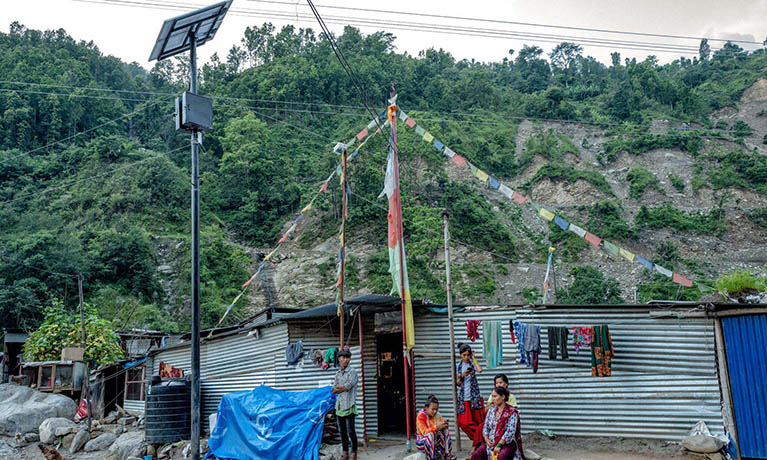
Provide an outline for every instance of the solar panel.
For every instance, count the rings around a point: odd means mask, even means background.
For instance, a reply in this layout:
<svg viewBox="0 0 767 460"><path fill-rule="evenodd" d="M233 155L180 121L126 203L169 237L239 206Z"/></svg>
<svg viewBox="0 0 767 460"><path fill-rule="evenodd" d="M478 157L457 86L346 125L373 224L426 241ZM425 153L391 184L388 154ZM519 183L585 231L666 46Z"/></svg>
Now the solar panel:
<svg viewBox="0 0 767 460"><path fill-rule="evenodd" d="M214 37L232 3L233 0L227 0L166 20L163 24L151 54L149 60L161 60L186 51L190 49L191 45L190 37L195 35L197 46L201 45Z"/></svg>

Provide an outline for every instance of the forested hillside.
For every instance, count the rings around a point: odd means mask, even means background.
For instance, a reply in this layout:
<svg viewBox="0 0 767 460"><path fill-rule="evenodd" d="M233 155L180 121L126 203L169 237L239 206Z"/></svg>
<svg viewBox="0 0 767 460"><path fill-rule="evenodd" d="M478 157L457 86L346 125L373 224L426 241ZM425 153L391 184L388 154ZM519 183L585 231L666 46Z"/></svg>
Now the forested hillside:
<svg viewBox="0 0 767 460"><path fill-rule="evenodd" d="M501 62L456 61L449 53L431 48L413 56L396 52L395 36L384 32L366 35L348 26L337 41L365 87L364 98L379 112L385 108L390 84L394 82L402 109L471 162L587 228L697 280L693 288L685 288L609 257L572 235L548 224L462 173L408 129L400 129L404 222L412 296L444 302L441 210L450 211L457 302L522 302L538 300L548 246L556 247L560 302L615 302L661 298L698 299L722 273L744 267L759 272L767 257L767 79L767 51L746 52L731 43L714 52L702 41L699 57L661 64L653 56L639 63L614 53L610 64L585 56L578 45L563 42L548 56L536 45L513 51ZM186 86L186 61L165 60L150 70L105 55L92 43L76 42L63 31L34 31L15 23L0 38L0 327L34 327L54 298L76 306L78 274L83 274L86 301L117 326L183 330L188 328L190 262L189 247L189 137L174 132L172 99ZM201 67L201 94L214 98L215 128L205 135L202 157L202 302L204 327L213 325L254 270L339 161L332 145L352 138L372 117L361 105L359 92L338 63L327 42L310 30L287 27L279 31L267 24L248 29L240 44ZM268 305L308 307L333 301L341 192L334 180L289 240L226 321L230 323ZM347 281L352 293L389 293L385 200L376 199L383 186L387 139L377 135L350 165L349 260Z"/></svg>

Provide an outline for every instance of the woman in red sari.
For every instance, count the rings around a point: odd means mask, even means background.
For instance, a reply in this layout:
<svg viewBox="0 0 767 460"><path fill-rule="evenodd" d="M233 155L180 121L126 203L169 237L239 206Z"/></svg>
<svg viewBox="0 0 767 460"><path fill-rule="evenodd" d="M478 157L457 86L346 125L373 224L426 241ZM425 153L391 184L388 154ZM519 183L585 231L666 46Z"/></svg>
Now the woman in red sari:
<svg viewBox="0 0 767 460"><path fill-rule="evenodd" d="M492 460L494 453L498 460L525 460L522 446L519 414L515 408L507 403L509 395L508 390L502 387L496 387L491 394L493 405L487 412L483 429L484 443L477 448L472 456L472 460Z"/></svg>

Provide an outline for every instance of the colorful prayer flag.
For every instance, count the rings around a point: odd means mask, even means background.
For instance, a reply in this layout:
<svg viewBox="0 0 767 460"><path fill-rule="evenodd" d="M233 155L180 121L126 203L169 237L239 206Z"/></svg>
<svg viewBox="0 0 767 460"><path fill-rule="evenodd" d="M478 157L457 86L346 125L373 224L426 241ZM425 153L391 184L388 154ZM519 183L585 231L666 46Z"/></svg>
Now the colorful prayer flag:
<svg viewBox="0 0 767 460"><path fill-rule="evenodd" d="M378 127L378 120L374 119L367 125L367 129L370 130L371 130Z"/></svg>
<svg viewBox="0 0 767 460"><path fill-rule="evenodd" d="M447 157L452 158L454 157L456 153L453 150L446 146L444 152L444 153Z"/></svg>
<svg viewBox="0 0 767 460"><path fill-rule="evenodd" d="M436 139L433 142L434 148L441 152L444 147L444 144L440 141Z"/></svg>
<svg viewBox="0 0 767 460"><path fill-rule="evenodd" d="M586 231L580 227L574 224L570 223L568 230L572 232L582 238L584 238L586 234Z"/></svg>
<svg viewBox="0 0 767 460"><path fill-rule="evenodd" d="M404 122L407 122L408 118L409 119L408 115L406 115L404 111L400 110L399 113L399 119Z"/></svg>
<svg viewBox="0 0 767 460"><path fill-rule="evenodd" d="M669 270L655 263L654 267L655 271L666 276L670 278L673 276L673 273Z"/></svg>
<svg viewBox="0 0 767 460"><path fill-rule="evenodd" d="M674 282L686 287L692 287L693 283L691 279L685 277L677 273L673 273L673 279L672 277L673 282Z"/></svg>
<svg viewBox="0 0 767 460"><path fill-rule="evenodd" d="M477 169L475 173L475 175L479 180L483 182L487 182L489 178L489 175L481 169Z"/></svg>
<svg viewBox="0 0 767 460"><path fill-rule="evenodd" d="M514 192L509 187L504 184L500 184L499 188L499 192L501 193L509 199L513 199L512 198Z"/></svg>
<svg viewBox="0 0 767 460"><path fill-rule="evenodd" d="M412 129L413 128L416 126L416 123L414 119L413 118L409 118L405 121L405 125Z"/></svg>
<svg viewBox="0 0 767 460"><path fill-rule="evenodd" d="M312 209L313 203L313 202L308 203L305 207L301 209L300 213L303 214L311 209Z"/></svg>
<svg viewBox="0 0 767 460"><path fill-rule="evenodd" d="M356 137L355 137L350 140L350 141L346 143L346 146L347 150L351 148L357 141Z"/></svg>
<svg viewBox="0 0 767 460"><path fill-rule="evenodd" d="M369 131L367 127L364 128L364 129L357 134L356 139L359 141L363 141L361 140L368 136Z"/></svg>
<svg viewBox="0 0 767 460"><path fill-rule="evenodd" d="M416 126L415 131L417 135L423 137L426 132L425 129L420 126Z"/></svg>
<svg viewBox="0 0 767 460"><path fill-rule="evenodd" d="M398 159L392 146L393 140L389 144L389 150L385 180L383 190L379 197L386 195L389 203L388 220L388 246L390 265L389 270L392 277L392 294L399 293L403 302L403 316L405 320L406 350L408 356L414 345L415 340L412 308L403 235L401 233L402 225L401 202L399 185L397 179Z"/></svg>
<svg viewBox="0 0 767 460"><path fill-rule="evenodd" d="M619 257L620 255L620 251L618 247L612 243L608 241L603 241L603 245L606 251L607 252L611 255L615 257Z"/></svg>
<svg viewBox="0 0 767 460"><path fill-rule="evenodd" d="M321 193L325 191L327 189L329 180L326 180L322 185L319 191L319 193Z"/></svg>
<svg viewBox="0 0 767 460"><path fill-rule="evenodd" d="M570 225L568 221L563 218L559 216L554 216L554 221L562 230L566 231Z"/></svg>
<svg viewBox="0 0 767 460"><path fill-rule="evenodd" d="M423 140L429 143L430 143L434 140L434 136L430 133L429 132L425 132L423 136Z"/></svg>
<svg viewBox="0 0 767 460"><path fill-rule="evenodd" d="M555 217L554 213L545 208L541 207L539 211L539 216L548 221L552 221Z"/></svg>
<svg viewBox="0 0 767 460"><path fill-rule="evenodd" d="M270 252L267 256L265 256L264 260L267 261L271 259L271 258L275 253L277 249L276 248Z"/></svg>
<svg viewBox="0 0 767 460"><path fill-rule="evenodd" d="M653 263L642 257L636 254L635 259L636 261L643 265L648 269L652 270L653 268Z"/></svg>
<svg viewBox="0 0 767 460"><path fill-rule="evenodd" d="M512 198L513 202L514 200L517 204L522 205L529 200L527 198L516 192L513 192Z"/></svg>
<svg viewBox="0 0 767 460"><path fill-rule="evenodd" d="M602 240L602 239L593 234L589 232L586 232L584 238L591 244L595 247L598 248Z"/></svg>
<svg viewBox="0 0 767 460"><path fill-rule="evenodd" d="M468 162L470 168L472 173L472 175L476 176L479 169L479 168L470 162Z"/></svg>
<svg viewBox="0 0 767 460"><path fill-rule="evenodd" d="M460 155L456 154L450 159L458 166L464 166L467 162L465 158Z"/></svg>
<svg viewBox="0 0 767 460"><path fill-rule="evenodd" d="M488 179L489 186L494 189L497 190L500 188L500 182L496 179L494 177L490 176Z"/></svg>
<svg viewBox="0 0 767 460"><path fill-rule="evenodd" d="M629 251L622 248L620 248L619 252L622 257L631 262L633 262L634 261L635 255Z"/></svg>

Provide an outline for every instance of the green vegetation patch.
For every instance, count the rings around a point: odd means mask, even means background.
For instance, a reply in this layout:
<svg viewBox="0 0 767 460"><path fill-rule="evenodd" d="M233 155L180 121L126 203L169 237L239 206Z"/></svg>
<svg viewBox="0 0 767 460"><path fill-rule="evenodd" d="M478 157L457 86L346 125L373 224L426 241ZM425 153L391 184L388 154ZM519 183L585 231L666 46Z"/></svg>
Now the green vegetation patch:
<svg viewBox="0 0 767 460"><path fill-rule="evenodd" d="M669 204L654 207L642 206L635 219L635 225L640 230L644 228L659 229L664 228L699 234L722 236L726 230L725 212L720 203L708 213L702 214L686 214Z"/></svg>
<svg viewBox="0 0 767 460"><path fill-rule="evenodd" d="M540 168L535 175L525 184L525 188L529 189L538 182L546 178L556 181L565 181L573 183L579 180L583 180L589 183L607 195L615 196L607 181L601 173L594 171L585 171L577 169L571 165L559 163L549 163Z"/></svg>
<svg viewBox="0 0 767 460"><path fill-rule="evenodd" d="M703 142L702 138L698 133L690 132L675 132L657 135L658 134L644 134L636 132L635 133L623 134L608 140L604 143L604 151L599 158L600 162L607 163L614 161L618 152L625 151L631 154L638 155L653 150L661 148L672 149L678 149L689 153L693 155L698 155L703 147Z"/></svg>
<svg viewBox="0 0 767 460"><path fill-rule="evenodd" d="M629 196L636 199L641 199L647 187L651 187L661 193L663 192L656 177L651 172L644 168L640 167L636 167L631 169L627 174L626 178L630 185L630 189Z"/></svg>

